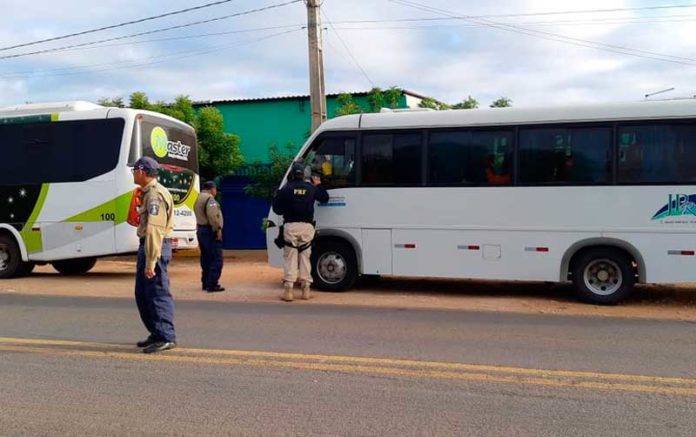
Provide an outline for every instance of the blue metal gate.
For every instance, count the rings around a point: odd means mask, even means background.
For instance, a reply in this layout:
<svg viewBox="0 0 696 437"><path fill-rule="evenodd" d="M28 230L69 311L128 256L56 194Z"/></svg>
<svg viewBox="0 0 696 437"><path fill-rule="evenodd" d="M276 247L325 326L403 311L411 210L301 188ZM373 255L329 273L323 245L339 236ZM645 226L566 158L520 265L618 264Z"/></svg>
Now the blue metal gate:
<svg viewBox="0 0 696 437"><path fill-rule="evenodd" d="M265 235L261 228L263 219L267 217L271 204L266 200L248 196L244 191L244 187L250 183L250 178L242 176L226 176L222 182L220 188L222 199L222 208L225 230L223 244L225 249L266 249Z"/></svg>

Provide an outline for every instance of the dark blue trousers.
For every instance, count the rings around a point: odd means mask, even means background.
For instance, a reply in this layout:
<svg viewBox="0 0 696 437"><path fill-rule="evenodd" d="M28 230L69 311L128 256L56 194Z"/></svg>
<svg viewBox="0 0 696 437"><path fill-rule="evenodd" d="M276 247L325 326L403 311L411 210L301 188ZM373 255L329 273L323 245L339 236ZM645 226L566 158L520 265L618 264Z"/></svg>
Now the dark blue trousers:
<svg viewBox="0 0 696 437"><path fill-rule="evenodd" d="M199 226L197 232L197 236L201 253L200 258L200 263L202 271L201 278L202 288L207 289L212 288L218 285L223 266L223 255L222 242L216 239L216 236L211 227L203 226Z"/></svg>
<svg viewBox="0 0 696 437"><path fill-rule="evenodd" d="M139 247L137 257L137 265L135 287L135 298L142 322L152 337L160 341L174 342L176 339L174 325L174 304L170 289L170 283L167 269L172 256L171 244L169 239L164 239L161 256L156 265L154 278L148 279L144 273L146 262L143 242Z"/></svg>

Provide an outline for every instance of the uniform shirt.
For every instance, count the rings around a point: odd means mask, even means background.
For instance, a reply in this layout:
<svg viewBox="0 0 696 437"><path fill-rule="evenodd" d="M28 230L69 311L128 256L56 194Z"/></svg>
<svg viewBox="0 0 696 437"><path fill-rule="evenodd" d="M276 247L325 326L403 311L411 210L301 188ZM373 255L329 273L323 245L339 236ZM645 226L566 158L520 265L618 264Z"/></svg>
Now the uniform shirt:
<svg viewBox="0 0 696 437"><path fill-rule="evenodd" d="M144 247L146 259L146 269L154 269L157 261L161 255L161 251L163 240L173 229L173 200L170 192L155 179L142 188L142 200L139 207L140 221L137 231L138 237L144 241Z"/></svg>
<svg viewBox="0 0 696 437"><path fill-rule="evenodd" d="M217 232L223 228L223 218L221 212L220 206L213 196L209 193L203 191L198 197L194 205L194 212L198 226L211 226L213 231Z"/></svg>
<svg viewBox="0 0 696 437"><path fill-rule="evenodd" d="M314 216L314 202L326 203L330 199L327 192L322 186L315 186L303 180L294 180L287 183L276 195L273 200L273 210L276 214L283 215L285 223L298 222L312 223Z"/></svg>

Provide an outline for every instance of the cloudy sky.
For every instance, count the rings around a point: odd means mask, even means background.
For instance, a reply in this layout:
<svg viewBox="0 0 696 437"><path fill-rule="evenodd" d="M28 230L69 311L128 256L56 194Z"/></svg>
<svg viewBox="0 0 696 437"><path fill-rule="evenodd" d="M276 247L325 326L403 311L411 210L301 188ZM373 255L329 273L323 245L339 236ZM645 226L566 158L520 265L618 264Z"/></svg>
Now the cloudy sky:
<svg viewBox="0 0 696 437"><path fill-rule="evenodd" d="M373 87L399 86L453 104L471 95L485 105L501 95L511 98L514 106L611 101L641 100L645 94L672 87L676 88L660 97L696 96L696 1L680 0L493 0L485 2L469 0L323 0L323 17L327 92L366 91ZM134 91L144 91L153 99L170 100L182 93L196 100L211 100L308 94L306 10L302 0L235 0L189 12L44 43L30 44L36 41L123 23L214 2L210 0L31 0L2 0L0 19L0 105L61 100L91 100L128 95Z"/></svg>

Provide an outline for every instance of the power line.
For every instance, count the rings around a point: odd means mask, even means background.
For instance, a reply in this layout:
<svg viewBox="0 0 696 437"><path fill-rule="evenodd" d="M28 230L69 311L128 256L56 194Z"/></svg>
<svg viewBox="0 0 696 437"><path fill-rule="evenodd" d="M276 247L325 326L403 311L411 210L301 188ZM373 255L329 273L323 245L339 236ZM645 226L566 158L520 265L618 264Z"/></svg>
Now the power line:
<svg viewBox="0 0 696 437"><path fill-rule="evenodd" d="M631 19L627 18L619 19L568 20L550 21L539 21L514 23L515 25L527 27L564 26L573 26L580 25L584 26L593 25L637 24L656 23L689 22L696 21L696 16L691 15L681 16L690 18L668 19ZM353 20L349 22L337 21L333 24L338 25L337 29L344 30L395 30L418 29L438 29L447 27L468 28L473 28L488 27L488 25L483 23L454 24L450 23L441 24L425 25L377 26L356 26L362 22ZM394 20L389 20L379 21L369 20L364 22L366 24L387 23L394 22ZM415 19L406 21L409 22L432 21L425 19ZM450 21L450 18L437 19L442 20ZM353 26L340 26L342 24L355 25ZM503 24L514 24L512 23L500 23Z"/></svg>
<svg viewBox="0 0 696 437"><path fill-rule="evenodd" d="M570 19L520 22L511 23L507 22L501 22L501 24L514 24L522 26L547 25L572 24L610 24L639 23L692 21L696 16L692 14L674 14L672 15L637 17L611 17L584 19ZM334 25L343 24L367 24L400 23L437 22L459 20L466 18L471 19L467 16L454 18L446 17L430 17L426 18L422 17L417 18L370 20L348 20L334 21ZM459 25L466 27L481 27L485 25L481 23L474 23L466 25Z"/></svg>
<svg viewBox="0 0 696 437"><path fill-rule="evenodd" d="M158 15L107 26L69 34L15 45L0 48L0 51L4 51L16 48L24 47L73 37L93 33L144 22L189 12L223 4L228 3L235 0L221 0L197 6L179 10L173 11Z"/></svg>
<svg viewBox="0 0 696 437"><path fill-rule="evenodd" d="M220 45L200 50L193 50L177 52L162 55L115 63L105 63L63 68L64 69L46 70L42 72L47 74L36 74L36 72L16 73L12 73L0 74L0 77L27 78L32 76L37 77L48 77L69 76L94 73L133 68L138 68L167 62L170 58L183 59L204 55L236 47L259 42L303 30L299 28L251 39L238 41L232 44ZM84 69L84 71L77 71L58 73L50 73L54 71L70 70L71 69Z"/></svg>
<svg viewBox="0 0 696 437"><path fill-rule="evenodd" d="M47 49L30 52L20 53L9 55L0 56L0 60L19 58L33 55L50 53L89 46L109 42L116 41L178 29L209 23L251 14L285 6L302 1L303 0L291 0L283 3L279 3L263 7L209 19L173 26L142 32L94 41Z"/></svg>
<svg viewBox="0 0 696 437"><path fill-rule="evenodd" d="M340 35L324 11L321 13L326 17L327 22L334 31L339 40L343 46L354 63L373 88L375 87L374 83L371 79L367 73L357 60L350 49L346 43Z"/></svg>
<svg viewBox="0 0 696 437"><path fill-rule="evenodd" d="M467 18L497 18L520 17L539 16L562 15L579 14L602 13L624 12L629 11L654 10L659 10L681 8L692 8L696 7L696 4L684 4L680 5L674 5L652 6L641 7L621 8L595 9L579 10L553 11L526 13L504 14L493 14L474 16L470 16Z"/></svg>
<svg viewBox="0 0 696 437"><path fill-rule="evenodd" d="M388 1L424 11L447 16L451 18L481 23L488 27L538 38L573 45L585 47L642 58L657 60L685 65L696 65L696 59L665 54L621 46L601 43L557 34L544 31L529 29L513 25L482 19L473 19L466 16L461 16L445 10L431 7L409 0L388 0Z"/></svg>

